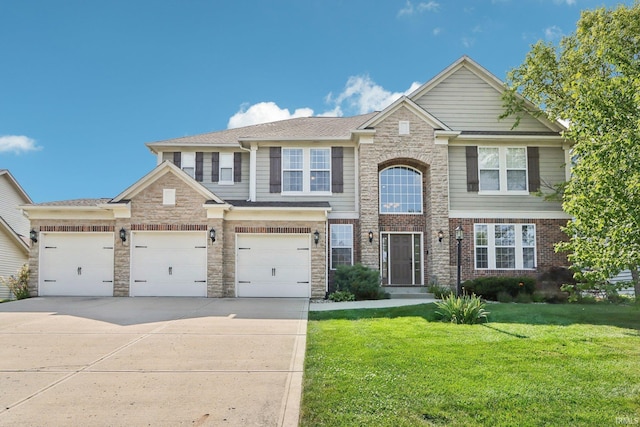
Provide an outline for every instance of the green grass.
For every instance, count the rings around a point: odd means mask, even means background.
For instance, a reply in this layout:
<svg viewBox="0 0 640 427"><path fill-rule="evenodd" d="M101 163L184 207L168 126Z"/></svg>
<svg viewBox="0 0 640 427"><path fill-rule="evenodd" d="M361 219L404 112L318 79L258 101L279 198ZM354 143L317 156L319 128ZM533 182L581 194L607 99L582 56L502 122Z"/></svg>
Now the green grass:
<svg viewBox="0 0 640 427"><path fill-rule="evenodd" d="M601 305L489 304L490 323L479 325L454 325L435 321L435 304L381 309L311 312L309 318L301 422L302 426L588 426L632 424L640 425L640 308L636 306Z"/></svg>

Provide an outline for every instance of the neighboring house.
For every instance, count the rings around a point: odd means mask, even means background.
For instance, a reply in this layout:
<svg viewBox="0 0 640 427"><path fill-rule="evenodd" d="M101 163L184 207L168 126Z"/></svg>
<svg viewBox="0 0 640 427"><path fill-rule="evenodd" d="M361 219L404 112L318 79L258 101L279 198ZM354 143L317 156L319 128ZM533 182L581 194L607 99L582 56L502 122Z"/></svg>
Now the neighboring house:
<svg viewBox="0 0 640 427"><path fill-rule="evenodd" d="M32 203L31 199L7 169L0 169L0 277L8 277L17 274L19 269L28 261L29 253L28 235L29 231L29 220L23 213L19 206ZM0 299L5 299L11 296L9 289L0 283Z"/></svg>
<svg viewBox="0 0 640 427"><path fill-rule="evenodd" d="M43 295L114 295L119 296L174 295L220 297L324 297L330 288L336 266L359 262L380 270L384 285L424 286L430 283L454 284L456 277L456 243L453 230L460 225L466 233L462 242L462 279L491 275L534 275L549 267L567 265L566 256L554 253L553 244L563 239L560 228L569 219L559 204L535 195L543 185L566 181L569 146L561 137L562 125L529 115L523 117L518 128L512 130L513 120L497 120L502 111L503 83L469 58L463 57L408 96L399 99L383 111L346 118L312 117L286 120L146 144L157 157L157 167L113 199L80 200L24 206L40 239L31 251L32 293Z"/></svg>

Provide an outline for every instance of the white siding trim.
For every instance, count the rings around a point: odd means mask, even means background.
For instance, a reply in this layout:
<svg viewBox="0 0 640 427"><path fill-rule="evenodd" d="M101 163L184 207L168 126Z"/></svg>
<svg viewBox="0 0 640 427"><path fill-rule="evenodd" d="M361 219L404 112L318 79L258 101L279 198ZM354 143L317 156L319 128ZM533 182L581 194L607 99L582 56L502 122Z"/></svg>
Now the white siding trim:
<svg viewBox="0 0 640 427"><path fill-rule="evenodd" d="M466 219L477 218L500 219L502 218L523 219L572 219L569 215L561 211L534 211L528 212L506 211L468 211L449 211L449 218L468 218Z"/></svg>

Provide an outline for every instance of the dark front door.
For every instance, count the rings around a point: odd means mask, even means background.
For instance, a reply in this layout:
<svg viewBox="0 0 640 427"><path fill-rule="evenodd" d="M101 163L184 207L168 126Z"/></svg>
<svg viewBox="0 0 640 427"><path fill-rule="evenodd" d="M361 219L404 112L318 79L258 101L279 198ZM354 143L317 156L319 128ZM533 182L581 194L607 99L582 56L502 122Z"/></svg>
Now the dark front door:
<svg viewBox="0 0 640 427"><path fill-rule="evenodd" d="M412 277L413 265L412 250L413 236L409 234L390 234L390 271L391 279L390 283L393 285L412 285L413 283Z"/></svg>

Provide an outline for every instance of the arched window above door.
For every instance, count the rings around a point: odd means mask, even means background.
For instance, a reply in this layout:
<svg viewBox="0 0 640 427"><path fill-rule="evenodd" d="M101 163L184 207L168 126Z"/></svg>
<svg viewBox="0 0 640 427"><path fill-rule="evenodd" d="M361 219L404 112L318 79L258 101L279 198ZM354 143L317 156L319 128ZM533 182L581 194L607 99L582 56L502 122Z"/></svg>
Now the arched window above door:
<svg viewBox="0 0 640 427"><path fill-rule="evenodd" d="M387 214L397 213L406 214L417 214L422 213L422 195L423 189L421 172L413 168L406 166L394 166L382 170L379 175L380 214Z"/></svg>

